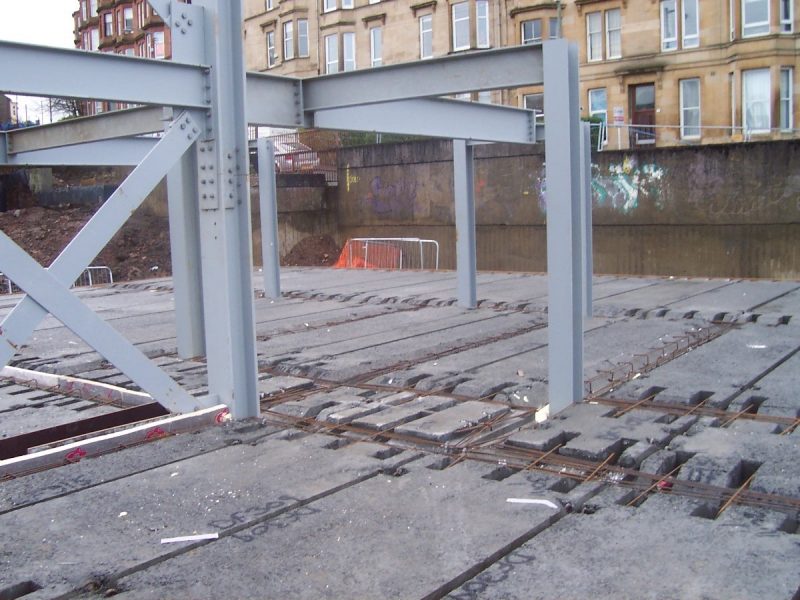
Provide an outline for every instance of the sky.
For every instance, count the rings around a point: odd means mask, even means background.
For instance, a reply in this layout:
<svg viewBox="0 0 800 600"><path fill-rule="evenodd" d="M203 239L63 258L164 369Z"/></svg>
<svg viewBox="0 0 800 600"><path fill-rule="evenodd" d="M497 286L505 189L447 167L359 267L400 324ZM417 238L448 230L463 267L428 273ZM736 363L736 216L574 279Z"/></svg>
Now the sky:
<svg viewBox="0 0 800 600"><path fill-rule="evenodd" d="M69 48L74 48L72 14L78 7L78 0L0 0L0 40ZM21 118L25 118L25 107L27 107L29 120L49 121L49 114L42 113L39 99L30 100L19 96Z"/></svg>

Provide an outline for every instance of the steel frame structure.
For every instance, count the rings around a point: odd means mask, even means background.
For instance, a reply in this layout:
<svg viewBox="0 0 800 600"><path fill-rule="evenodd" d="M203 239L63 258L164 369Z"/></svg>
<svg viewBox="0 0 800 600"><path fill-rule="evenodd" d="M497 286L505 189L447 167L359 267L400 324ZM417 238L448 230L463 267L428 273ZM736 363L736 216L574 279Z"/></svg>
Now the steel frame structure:
<svg viewBox="0 0 800 600"><path fill-rule="evenodd" d="M0 230L0 266L27 294L0 325L0 367L5 366L47 313L53 314L169 410L183 412L225 403L237 419L259 415L253 298L247 124L345 129L428 135L453 139L458 247L458 301L467 309L476 306L473 142L536 143L545 135L548 215L550 413L582 399L582 315L589 310L591 274L590 211L586 210L589 150L579 126L577 50L563 40L303 79L245 72L241 34L242 0L195 0L190 6L173 0L149 0L172 30L173 62L0 42L0 89L17 94L101 99L143 105L138 108L0 135L0 165L136 165L133 171L49 268L40 267ZM209 396L194 399L85 305L68 288L161 179L167 177L179 356L207 356ZM274 164L268 142L258 141L265 289L268 297L280 297ZM528 110L439 99L452 94L545 83L546 131Z"/></svg>

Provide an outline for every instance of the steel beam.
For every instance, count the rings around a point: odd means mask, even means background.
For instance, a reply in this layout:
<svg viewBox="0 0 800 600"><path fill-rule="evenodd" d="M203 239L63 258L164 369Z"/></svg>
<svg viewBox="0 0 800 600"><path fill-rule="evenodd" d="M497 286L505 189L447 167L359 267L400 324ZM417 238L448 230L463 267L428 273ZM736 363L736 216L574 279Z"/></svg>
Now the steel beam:
<svg viewBox="0 0 800 600"><path fill-rule="evenodd" d="M42 312L49 312L93 348L117 367L157 401L170 410L176 412L192 412L204 404L191 396L106 322L101 319L58 280L14 243L6 234L0 231L0 270L22 288Z"/></svg>
<svg viewBox="0 0 800 600"><path fill-rule="evenodd" d="M281 298L279 252L278 223L278 215L274 150L274 144L267 138L258 138L257 142L259 189L262 257L262 265L266 297L277 299Z"/></svg>
<svg viewBox="0 0 800 600"><path fill-rule="evenodd" d="M303 107L306 112L341 107L417 98L443 96L466 92L519 87L543 83L542 48L540 44L527 45L458 55L310 78L303 80Z"/></svg>
<svg viewBox="0 0 800 600"><path fill-rule="evenodd" d="M592 318L593 314L592 306L593 302L593 259L592 214L591 165L591 127L589 123L582 121L581 126L580 150L581 154L581 213L582 229L581 242L584 273L583 294L583 310L586 318Z"/></svg>
<svg viewBox="0 0 800 600"><path fill-rule="evenodd" d="M483 141L527 144L536 142L538 135L541 140L544 132L534 130L534 112L529 110L455 100L433 99L416 99L359 106L320 110L313 113L313 126L318 128L368 131Z"/></svg>
<svg viewBox="0 0 800 600"><path fill-rule="evenodd" d="M557 413L583 397L583 277L581 247L581 160L580 143L578 69L577 48L562 39L544 42L545 66L544 108L547 121L545 152L546 168L548 297L548 382L550 415Z"/></svg>
<svg viewBox="0 0 800 600"><path fill-rule="evenodd" d="M20 152L8 155L5 160L0 151L0 164L19 166L82 166L86 165L99 166L134 166L140 163L153 148L158 141L154 138L131 138L116 140L106 140L53 148Z"/></svg>
<svg viewBox="0 0 800 600"><path fill-rule="evenodd" d="M143 104L185 107L207 107L207 72L201 67L182 64L172 61L143 59L109 53L52 48L0 41L0 60L3 66L0 76L0 90L24 95L98 99Z"/></svg>
<svg viewBox="0 0 800 600"><path fill-rule="evenodd" d="M163 108L155 107L142 107L131 109L115 111L96 116L77 118L40 126L20 129L8 132L9 152L10 154L78 144L140 135L163 131L165 123Z"/></svg>
<svg viewBox="0 0 800 600"><path fill-rule="evenodd" d="M169 27L172 23L170 11L170 0L147 0L152 8L161 18Z"/></svg>
<svg viewBox="0 0 800 600"><path fill-rule="evenodd" d="M287 127L298 127L310 125L303 113L302 80L290 77L248 72L246 76L246 102L248 123L256 125L269 125Z"/></svg>
<svg viewBox="0 0 800 600"><path fill-rule="evenodd" d="M182 156L198 136L199 128L191 117L184 113L175 122L170 130L125 180L49 267L49 272L61 285L66 287L72 284L84 269L108 243L114 235L149 193L165 175L167 170ZM5 366L20 346L26 343L38 323L46 316L46 311L26 295L0 324L0 366Z"/></svg>
<svg viewBox="0 0 800 600"><path fill-rule="evenodd" d="M457 139L453 141L454 185L456 230L457 274L457 297L459 306L466 308L475 308L477 303L476 272L476 239L474 185L474 151L472 146L463 140Z"/></svg>

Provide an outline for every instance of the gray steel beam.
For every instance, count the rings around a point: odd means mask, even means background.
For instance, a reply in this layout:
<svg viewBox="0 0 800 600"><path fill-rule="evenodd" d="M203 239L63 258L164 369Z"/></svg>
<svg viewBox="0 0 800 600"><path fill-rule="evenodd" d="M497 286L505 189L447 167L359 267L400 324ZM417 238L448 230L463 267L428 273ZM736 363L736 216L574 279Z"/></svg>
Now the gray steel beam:
<svg viewBox="0 0 800 600"><path fill-rule="evenodd" d="M544 108L547 122L545 150L546 170L548 292L548 382L550 415L557 413L583 397L583 282L581 236L581 188L580 115L577 48L562 39L544 42L545 68Z"/></svg>
<svg viewBox="0 0 800 600"><path fill-rule="evenodd" d="M147 0L153 9L161 18L168 26L172 23L170 11L170 0Z"/></svg>
<svg viewBox="0 0 800 600"><path fill-rule="evenodd" d="M276 184L276 174L274 152L274 145L268 138L258 138L257 143L260 210L262 261L262 265L266 298L278 299L281 297L280 276L277 197Z"/></svg>
<svg viewBox="0 0 800 600"><path fill-rule="evenodd" d="M209 392L230 407L233 417L239 419L257 416L260 408L257 387L257 367L252 279L252 249L248 171L247 122L245 112L245 75L243 46L241 33L242 0L196 0L192 3L206 9L206 56L212 67L210 85L211 109L204 138L198 145L201 254Z"/></svg>
<svg viewBox="0 0 800 600"><path fill-rule="evenodd" d="M173 412L190 412L208 404L194 398L105 321L101 319L72 293L52 274L41 266L20 248L4 233L0 230L0 270L27 293L25 298L35 302L40 311L50 313L104 357L111 362L158 402Z"/></svg>
<svg viewBox="0 0 800 600"><path fill-rule="evenodd" d="M0 152L0 164L20 166L82 166L86 165L101 166L130 166L139 164L152 149L159 140L152 138L130 138L128 139L95 141L71 146L64 146L39 150L26 151L8 155L5 160Z"/></svg>
<svg viewBox="0 0 800 600"><path fill-rule="evenodd" d="M475 216L474 183L474 151L472 146L463 140L457 139L453 141L454 187L455 203L457 268L457 297L459 306L466 308L475 308L477 303L476 272L476 239Z"/></svg>
<svg viewBox="0 0 800 600"><path fill-rule="evenodd" d="M591 165L591 127L589 123L582 122L580 143L581 157L581 210L582 232L581 239L584 273L583 296L583 305L584 315L588 318L592 318L593 314L592 306L593 302L593 259L592 214Z"/></svg>
<svg viewBox="0 0 800 600"><path fill-rule="evenodd" d="M250 72L246 73L246 95L247 119L250 124L290 127L297 127L309 125L303 113L302 80L289 77Z"/></svg>
<svg viewBox="0 0 800 600"><path fill-rule="evenodd" d="M370 131L411 135L424 135L444 138L516 143L535 143L537 138L542 139L543 132L534 130L534 111L509 107L443 99L415 99L322 110L313 113L313 126L317 128Z"/></svg>
<svg viewBox="0 0 800 600"><path fill-rule="evenodd" d="M16 153L104 140L134 136L163 131L165 123L164 110L158 107L141 107L137 108L115 111L95 116L72 119L36 127L25 128L8 132L9 153Z"/></svg>
<svg viewBox="0 0 800 600"><path fill-rule="evenodd" d="M207 74L202 67L181 64L173 61L143 59L107 53L53 48L0 41L0 60L3 66L0 76L0 90L24 95L96 99L155 105L187 107L207 107Z"/></svg>
<svg viewBox="0 0 800 600"><path fill-rule="evenodd" d="M466 92L518 87L543 83L542 47L539 43L439 58L303 79L303 107L306 112L341 107L417 98L443 96Z"/></svg>

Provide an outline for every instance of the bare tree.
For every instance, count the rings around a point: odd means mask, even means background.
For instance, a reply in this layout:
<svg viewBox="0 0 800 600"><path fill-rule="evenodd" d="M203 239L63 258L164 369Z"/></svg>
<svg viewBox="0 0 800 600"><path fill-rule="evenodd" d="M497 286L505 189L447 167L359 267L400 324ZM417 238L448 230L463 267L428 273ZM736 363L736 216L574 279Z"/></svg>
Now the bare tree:
<svg viewBox="0 0 800 600"><path fill-rule="evenodd" d="M86 101L73 98L50 98L48 101L50 105L51 114L56 116L57 119L66 119L78 117L86 115Z"/></svg>

